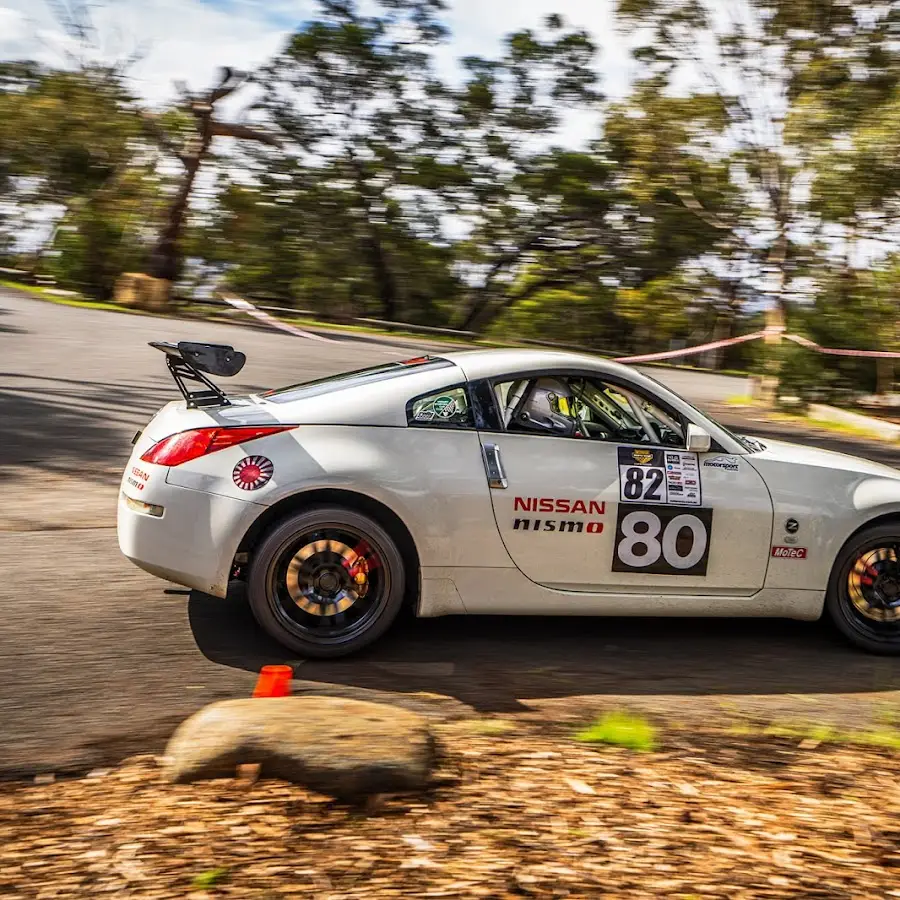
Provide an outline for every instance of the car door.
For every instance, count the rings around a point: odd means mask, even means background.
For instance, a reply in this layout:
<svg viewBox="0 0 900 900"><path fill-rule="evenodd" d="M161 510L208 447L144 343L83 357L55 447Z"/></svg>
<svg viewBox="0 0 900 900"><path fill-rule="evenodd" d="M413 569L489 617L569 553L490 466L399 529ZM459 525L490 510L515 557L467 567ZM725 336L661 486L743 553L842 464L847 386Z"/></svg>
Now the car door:
<svg viewBox="0 0 900 900"><path fill-rule="evenodd" d="M666 443L652 443L641 429L640 417L626 406L623 427L585 421L581 431L591 431L591 437L515 432L511 415L523 396L522 379L506 378L492 381L492 395L501 409L502 429L480 435L497 528L514 563L529 579L544 586L572 591L613 593L644 592L679 595L750 595L763 587L768 562L773 515L770 495L761 477L743 457L715 452L699 454L685 450L686 419L631 384L610 384L599 376L590 376L590 383L620 401L624 395L673 424L653 434Z"/></svg>

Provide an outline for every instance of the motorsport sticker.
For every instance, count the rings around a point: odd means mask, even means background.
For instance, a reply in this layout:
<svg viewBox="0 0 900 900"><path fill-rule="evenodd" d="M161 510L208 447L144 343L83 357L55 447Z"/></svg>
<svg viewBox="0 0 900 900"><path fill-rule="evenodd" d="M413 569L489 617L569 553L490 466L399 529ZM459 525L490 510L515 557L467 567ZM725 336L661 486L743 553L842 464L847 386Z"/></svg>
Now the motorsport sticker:
<svg viewBox="0 0 900 900"><path fill-rule="evenodd" d="M274 464L267 458L259 455L246 457L238 462L233 469L232 476L234 482L237 487L243 490L249 491L258 489L266 485L271 479L274 473Z"/></svg>
<svg viewBox="0 0 900 900"><path fill-rule="evenodd" d="M802 560L807 558L808 551L807 548L792 546L772 546L771 556L774 558L783 559L797 559Z"/></svg>
<svg viewBox="0 0 900 900"><path fill-rule="evenodd" d="M620 499L622 503L639 503L670 504L699 507L702 502L698 457L696 453L673 450L618 447L618 456Z"/></svg>
<svg viewBox="0 0 900 900"><path fill-rule="evenodd" d="M457 412L457 402L454 398L446 396L442 396L435 399L432 404L432 408L436 416L440 418L449 418Z"/></svg>
<svg viewBox="0 0 900 900"><path fill-rule="evenodd" d="M432 401L418 410L415 414L415 421L428 422L432 421L436 418L441 419L449 419L460 411L458 402L454 397L441 395Z"/></svg>
<svg viewBox="0 0 900 900"><path fill-rule="evenodd" d="M739 471L739 458L732 456L717 456L704 461L703 466L706 468L713 468L725 471L734 472Z"/></svg>

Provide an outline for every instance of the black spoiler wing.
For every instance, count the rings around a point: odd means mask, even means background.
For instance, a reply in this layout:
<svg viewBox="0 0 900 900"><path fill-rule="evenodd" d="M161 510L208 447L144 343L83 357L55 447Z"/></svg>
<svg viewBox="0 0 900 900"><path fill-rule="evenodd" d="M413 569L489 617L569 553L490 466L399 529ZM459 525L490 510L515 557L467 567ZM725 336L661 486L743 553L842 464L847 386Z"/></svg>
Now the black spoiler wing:
<svg viewBox="0 0 900 900"><path fill-rule="evenodd" d="M167 366L188 406L193 408L230 405L228 398L207 376L231 377L239 373L246 362L246 355L228 345L187 342L150 342L150 346L165 353ZM203 386L197 390L196 385Z"/></svg>

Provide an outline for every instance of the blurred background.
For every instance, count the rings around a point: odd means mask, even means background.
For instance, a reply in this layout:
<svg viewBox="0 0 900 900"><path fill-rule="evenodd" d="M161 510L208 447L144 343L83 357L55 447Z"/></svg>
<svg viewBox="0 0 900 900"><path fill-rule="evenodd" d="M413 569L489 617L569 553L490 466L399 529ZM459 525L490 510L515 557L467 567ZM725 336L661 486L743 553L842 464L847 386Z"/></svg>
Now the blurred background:
<svg viewBox="0 0 900 900"><path fill-rule="evenodd" d="M622 356L682 348L756 332L768 324L832 348L900 352L900 241L900 8L873 0L611 0L477 4L468 0L132 0L0 0L0 264L15 281L48 279L93 300L181 308L223 289L332 322L363 318L464 330L497 340L541 339ZM708 368L779 373L783 391L804 399L851 402L862 395L893 392L895 359L825 355L793 343L753 341L710 351L691 361Z"/></svg>

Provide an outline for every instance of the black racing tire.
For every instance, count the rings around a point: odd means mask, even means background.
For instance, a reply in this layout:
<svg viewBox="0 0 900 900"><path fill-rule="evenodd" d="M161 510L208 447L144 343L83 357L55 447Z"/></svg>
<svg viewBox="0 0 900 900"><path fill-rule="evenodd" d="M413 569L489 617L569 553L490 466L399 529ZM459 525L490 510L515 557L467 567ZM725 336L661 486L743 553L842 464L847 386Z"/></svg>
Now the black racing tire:
<svg viewBox="0 0 900 900"><path fill-rule="evenodd" d="M250 607L259 625L278 642L307 658L334 658L350 655L373 643L388 630L403 606L406 577L404 562L396 543L385 529L372 519L350 508L331 506L309 508L282 520L266 533L253 554L247 580L247 594ZM332 615L325 614L350 598L358 588L353 581L341 588L350 593L334 596L332 582L342 577L343 564L339 547L350 559L352 541L367 549L361 555L372 562L371 572L367 561L367 590L378 595L351 602L347 609ZM330 573L327 592L319 590L323 573ZM301 579L307 592L298 597ZM296 574L309 564L309 573ZM353 615L361 616L352 622L346 621ZM329 549L320 552L315 549L323 546Z"/></svg>
<svg viewBox="0 0 900 900"><path fill-rule="evenodd" d="M895 555L900 556L900 520L864 529L849 540L838 555L831 573L826 600L826 610L833 625L853 644L871 653L886 655L900 655L900 610L880 621L870 616L878 615L861 611L851 597L850 579L857 562L869 552L884 548L896 548ZM900 573L900 565L891 564L892 571ZM896 576L890 576L896 581Z"/></svg>

